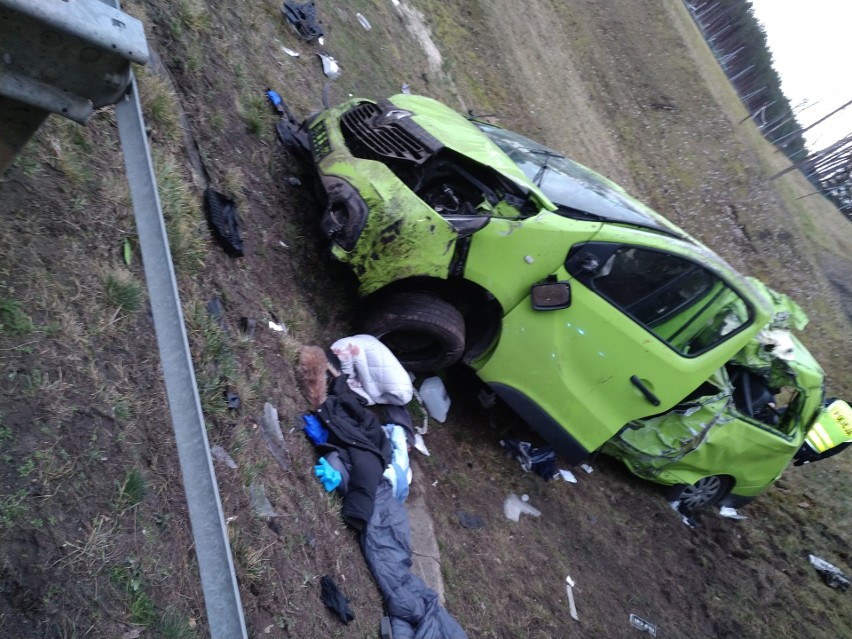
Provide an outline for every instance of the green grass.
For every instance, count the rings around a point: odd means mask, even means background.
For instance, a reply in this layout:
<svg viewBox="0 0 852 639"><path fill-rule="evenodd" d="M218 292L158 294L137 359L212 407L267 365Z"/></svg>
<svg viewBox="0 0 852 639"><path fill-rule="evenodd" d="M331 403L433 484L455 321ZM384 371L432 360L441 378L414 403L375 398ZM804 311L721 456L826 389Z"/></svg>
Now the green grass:
<svg viewBox="0 0 852 639"><path fill-rule="evenodd" d="M0 335L17 336L24 335L30 332L34 329L30 316L25 313L20 302L0 295Z"/></svg>
<svg viewBox="0 0 852 639"><path fill-rule="evenodd" d="M147 482L139 469L134 468L129 471L122 484L119 487L118 494L115 501L117 509L123 512L142 503L147 493Z"/></svg>
<svg viewBox="0 0 852 639"><path fill-rule="evenodd" d="M130 272L116 269L108 271L102 276L104 301L117 312L134 313L140 309L144 300L144 290L142 286Z"/></svg>

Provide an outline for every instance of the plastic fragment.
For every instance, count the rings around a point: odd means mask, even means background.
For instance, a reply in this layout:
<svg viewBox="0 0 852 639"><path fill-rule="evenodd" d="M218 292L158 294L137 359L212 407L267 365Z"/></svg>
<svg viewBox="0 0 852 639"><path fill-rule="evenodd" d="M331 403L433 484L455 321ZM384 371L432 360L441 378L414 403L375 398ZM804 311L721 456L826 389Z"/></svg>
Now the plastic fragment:
<svg viewBox="0 0 852 639"><path fill-rule="evenodd" d="M575 621L579 621L575 604L573 593L573 588L575 584L573 580L570 576L566 576L566 592L569 604L569 611L570 615Z"/></svg>
<svg viewBox="0 0 852 639"><path fill-rule="evenodd" d="M288 55L292 57L299 57L300 53L299 52L294 50L287 47L281 46L282 50Z"/></svg>
<svg viewBox="0 0 852 639"><path fill-rule="evenodd" d="M249 487L249 492L253 510L255 514L261 517L268 518L278 517L278 515L274 510L266 494L264 485L261 483L252 483Z"/></svg>
<svg viewBox="0 0 852 639"><path fill-rule="evenodd" d="M593 472L593 468L589 465L584 463L580 465L580 467L585 473L589 474Z"/></svg>
<svg viewBox="0 0 852 639"><path fill-rule="evenodd" d="M425 456L430 456L430 453L428 449L425 444L422 434L416 432L415 437L415 443L414 445L415 449Z"/></svg>
<svg viewBox="0 0 852 639"><path fill-rule="evenodd" d="M478 515L472 514L462 510L458 510L457 515L460 525L467 529L480 529L485 527L485 523L482 517Z"/></svg>
<svg viewBox="0 0 852 639"><path fill-rule="evenodd" d="M340 74L340 68L338 63L333 57L326 54L317 53L317 56L322 60L323 70L324 74L331 79L336 79Z"/></svg>
<svg viewBox="0 0 852 639"><path fill-rule="evenodd" d="M360 13L356 13L356 17L363 28L368 31L372 28L368 20Z"/></svg>
<svg viewBox="0 0 852 639"><path fill-rule="evenodd" d="M629 620L630 625L640 631L648 633L653 637L657 637L657 630L656 625L632 613L630 613Z"/></svg>
<svg viewBox="0 0 852 639"><path fill-rule="evenodd" d="M280 324L270 320L268 323L269 328L274 331L278 332L287 333L286 327L282 324Z"/></svg>
<svg viewBox="0 0 852 639"><path fill-rule="evenodd" d="M268 87L265 93L267 97L275 112L281 115L284 115L283 100L280 95L275 91Z"/></svg>
<svg viewBox="0 0 852 639"><path fill-rule="evenodd" d="M129 266L131 265L132 255L132 251L129 239L125 237L123 244L123 258L126 265Z"/></svg>
<svg viewBox="0 0 852 639"><path fill-rule="evenodd" d="M731 519L738 520L743 520L749 517L742 515L738 513L737 509L731 507L725 506L721 506L719 512L720 516Z"/></svg>
<svg viewBox="0 0 852 639"><path fill-rule="evenodd" d="M509 520L518 522L521 514L527 514L533 517L539 517L541 512L529 504L525 502L515 493L510 493L504 502L503 508L504 514Z"/></svg>
<svg viewBox="0 0 852 639"><path fill-rule="evenodd" d="M419 391L419 395L429 415L441 424L446 420L451 403L450 399L445 386L440 377L433 376L426 379L422 382Z"/></svg>
<svg viewBox="0 0 852 639"><path fill-rule="evenodd" d="M574 474L569 470L563 469L559 469L558 473L561 478L565 481L571 483L577 483L577 480Z"/></svg>
<svg viewBox="0 0 852 639"><path fill-rule="evenodd" d="M322 43L323 30L318 23L316 7L313 1L304 3L284 2L282 9L285 17L297 34L305 40L309 42L318 38L321 45Z"/></svg>
<svg viewBox="0 0 852 639"><path fill-rule="evenodd" d="M242 257L244 252L235 202L222 194L208 187L204 196L209 224L216 239L228 255L235 257Z"/></svg>
<svg viewBox="0 0 852 639"><path fill-rule="evenodd" d="M262 421L262 433L267 448L282 470L289 471L291 467L285 443L281 429L277 410L270 402L266 402L264 406L264 413Z"/></svg>
<svg viewBox="0 0 852 639"><path fill-rule="evenodd" d="M819 572L822 577L824 582L830 587L842 591L846 591L850 585L850 580L839 568L821 558L811 554L808 559L813 567Z"/></svg>
<svg viewBox="0 0 852 639"><path fill-rule="evenodd" d="M223 447L219 445L214 445L211 449L211 453L214 459L225 464L228 468L235 469L238 467L236 463Z"/></svg>
<svg viewBox="0 0 852 639"><path fill-rule="evenodd" d="M402 93L407 94L411 94L411 89L409 84L408 83L404 83L401 85L401 89Z"/></svg>

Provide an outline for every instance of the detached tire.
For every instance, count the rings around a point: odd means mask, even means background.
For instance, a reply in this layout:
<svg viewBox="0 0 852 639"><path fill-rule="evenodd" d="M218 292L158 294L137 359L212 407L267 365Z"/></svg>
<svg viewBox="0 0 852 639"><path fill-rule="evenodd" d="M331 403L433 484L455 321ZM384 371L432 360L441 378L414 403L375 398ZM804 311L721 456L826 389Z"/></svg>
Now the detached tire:
<svg viewBox="0 0 852 639"><path fill-rule="evenodd" d="M389 347L406 369L415 372L427 372L443 369L457 362L464 352L465 340L464 319L456 308L436 295L423 292L390 294L375 301L364 322L364 331L378 338Z"/></svg>

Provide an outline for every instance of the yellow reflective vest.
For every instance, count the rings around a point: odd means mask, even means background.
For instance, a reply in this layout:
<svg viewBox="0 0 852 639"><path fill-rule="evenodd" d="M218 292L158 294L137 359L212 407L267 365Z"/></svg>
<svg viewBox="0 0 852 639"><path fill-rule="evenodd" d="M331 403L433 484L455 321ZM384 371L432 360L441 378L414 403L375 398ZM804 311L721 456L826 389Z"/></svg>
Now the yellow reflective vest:
<svg viewBox="0 0 852 639"><path fill-rule="evenodd" d="M820 413L807 435L805 441L814 451L820 454L845 442L852 441L852 407L843 400L835 400Z"/></svg>

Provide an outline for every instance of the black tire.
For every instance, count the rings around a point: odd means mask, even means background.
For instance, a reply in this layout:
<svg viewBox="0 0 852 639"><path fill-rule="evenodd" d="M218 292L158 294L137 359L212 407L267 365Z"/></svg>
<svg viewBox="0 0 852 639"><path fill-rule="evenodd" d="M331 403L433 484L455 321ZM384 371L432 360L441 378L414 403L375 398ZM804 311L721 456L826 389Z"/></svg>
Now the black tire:
<svg viewBox="0 0 852 639"><path fill-rule="evenodd" d="M704 477L692 485L675 486L669 492L668 496L671 501L679 500L681 507L689 511L696 511L712 507L717 504L728 495L733 485L732 478L721 475Z"/></svg>
<svg viewBox="0 0 852 639"><path fill-rule="evenodd" d="M364 332L375 336L388 346L406 369L415 372L426 372L440 370L457 362L464 352L465 340L464 318L456 308L436 295L424 292L404 292L383 296L374 303L364 322Z"/></svg>

